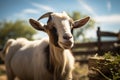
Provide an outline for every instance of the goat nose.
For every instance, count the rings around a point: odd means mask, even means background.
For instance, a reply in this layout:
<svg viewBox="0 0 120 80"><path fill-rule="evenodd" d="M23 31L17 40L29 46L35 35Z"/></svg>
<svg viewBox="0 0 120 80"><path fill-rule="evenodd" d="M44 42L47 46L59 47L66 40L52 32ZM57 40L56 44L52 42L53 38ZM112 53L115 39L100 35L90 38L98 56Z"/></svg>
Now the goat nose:
<svg viewBox="0 0 120 80"><path fill-rule="evenodd" d="M64 39L68 40L72 38L72 35L68 33L65 33L63 37L63 39Z"/></svg>

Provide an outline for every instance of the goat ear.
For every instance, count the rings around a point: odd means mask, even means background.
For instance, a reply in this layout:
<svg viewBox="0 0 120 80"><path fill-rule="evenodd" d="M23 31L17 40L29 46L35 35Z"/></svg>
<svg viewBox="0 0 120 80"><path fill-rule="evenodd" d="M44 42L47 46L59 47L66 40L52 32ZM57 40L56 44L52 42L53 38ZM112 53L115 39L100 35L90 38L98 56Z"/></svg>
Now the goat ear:
<svg viewBox="0 0 120 80"><path fill-rule="evenodd" d="M88 17L78 20L74 21L73 28L77 28L81 27L87 23L89 21L90 17Z"/></svg>
<svg viewBox="0 0 120 80"><path fill-rule="evenodd" d="M38 30L45 31L44 26L44 24L32 19L29 19L29 22L32 26L33 27Z"/></svg>

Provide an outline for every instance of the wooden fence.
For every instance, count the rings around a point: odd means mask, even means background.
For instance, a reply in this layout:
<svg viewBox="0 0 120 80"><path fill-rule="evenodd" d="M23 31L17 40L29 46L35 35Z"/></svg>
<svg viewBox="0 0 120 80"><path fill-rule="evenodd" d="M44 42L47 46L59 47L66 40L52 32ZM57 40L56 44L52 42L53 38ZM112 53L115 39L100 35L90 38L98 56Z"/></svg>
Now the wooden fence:
<svg viewBox="0 0 120 80"><path fill-rule="evenodd" d="M84 55L93 55L97 53L99 54L97 55L103 55L104 53L109 51L120 54L120 32L116 33L113 32L101 31L99 27L98 28L98 29L96 33L97 33L97 41L95 42L81 43L75 43L74 47L73 47L72 51L75 56ZM104 37L116 37L117 39L118 40L110 41L102 41L101 38Z"/></svg>
<svg viewBox="0 0 120 80"><path fill-rule="evenodd" d="M106 52L111 51L111 52L120 54L120 32L117 33L105 31L101 31L99 26L98 29L96 33L97 33L97 41L95 42L81 43L77 43L75 44L73 49L72 50L75 56L81 55L85 54L83 55L90 55L98 53L98 55L102 55ZM111 40L106 41L102 41L101 38L103 37L116 37L117 39L118 40L114 40L110 41Z"/></svg>

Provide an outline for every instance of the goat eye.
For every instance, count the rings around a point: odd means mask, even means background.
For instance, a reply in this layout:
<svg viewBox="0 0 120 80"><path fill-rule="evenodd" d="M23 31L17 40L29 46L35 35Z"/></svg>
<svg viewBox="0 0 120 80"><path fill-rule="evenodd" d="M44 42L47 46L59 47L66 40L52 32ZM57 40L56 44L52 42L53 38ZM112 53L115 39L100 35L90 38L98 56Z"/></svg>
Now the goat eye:
<svg viewBox="0 0 120 80"><path fill-rule="evenodd" d="M57 34L57 30L54 26L52 29L52 32L55 34Z"/></svg>

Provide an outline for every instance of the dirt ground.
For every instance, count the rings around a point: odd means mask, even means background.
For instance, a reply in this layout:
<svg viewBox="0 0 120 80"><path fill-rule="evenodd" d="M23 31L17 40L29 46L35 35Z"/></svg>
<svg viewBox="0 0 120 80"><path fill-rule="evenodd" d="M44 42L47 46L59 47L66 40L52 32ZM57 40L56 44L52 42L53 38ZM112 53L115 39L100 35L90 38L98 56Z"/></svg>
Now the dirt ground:
<svg viewBox="0 0 120 80"><path fill-rule="evenodd" d="M88 67L87 64L83 64L81 65L78 63L76 63L75 66L74 75L73 73L74 79L75 80L89 80L87 76L88 71ZM0 65L0 80L7 80L6 75L6 73L5 70L6 72L5 67L4 65Z"/></svg>
<svg viewBox="0 0 120 80"><path fill-rule="evenodd" d="M7 80L6 77L5 70L5 66L4 65L0 65L0 80Z"/></svg>

